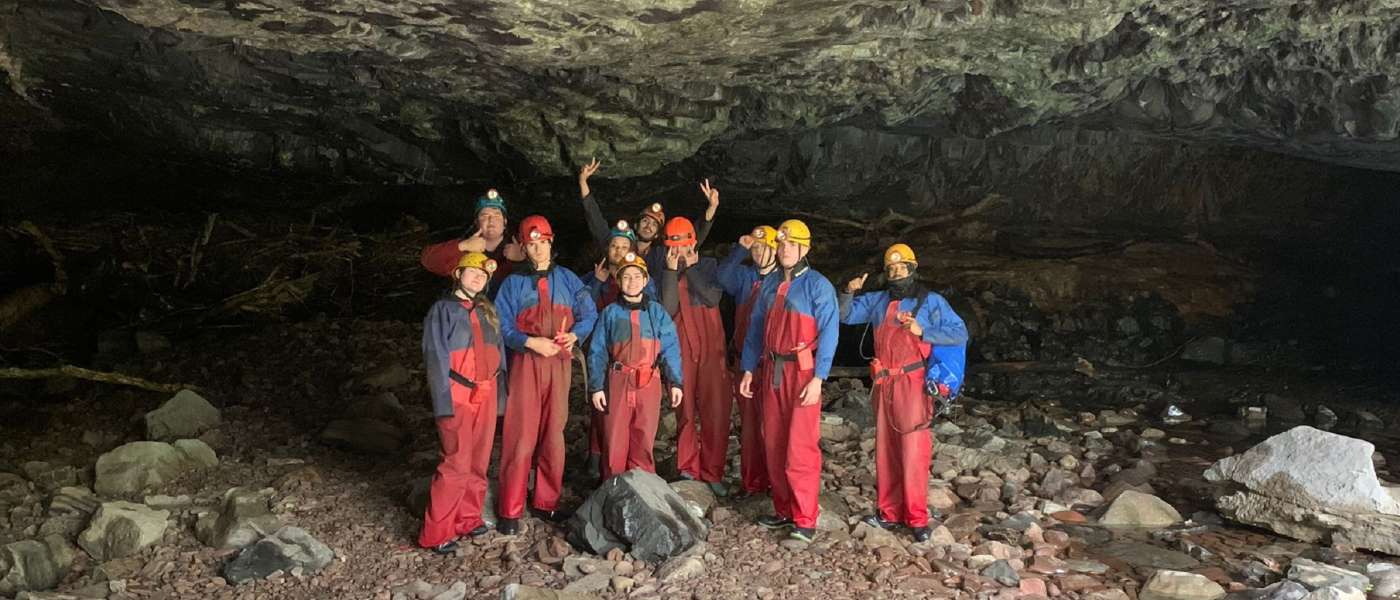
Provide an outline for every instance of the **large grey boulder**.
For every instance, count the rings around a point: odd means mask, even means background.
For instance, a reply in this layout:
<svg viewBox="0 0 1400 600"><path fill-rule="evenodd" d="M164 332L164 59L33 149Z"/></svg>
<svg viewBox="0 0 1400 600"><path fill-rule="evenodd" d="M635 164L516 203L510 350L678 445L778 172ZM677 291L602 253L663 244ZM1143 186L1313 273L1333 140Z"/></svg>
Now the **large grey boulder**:
<svg viewBox="0 0 1400 600"><path fill-rule="evenodd" d="M221 424L221 412L201 396L190 390L182 390L156 409L145 414L145 423L148 440L166 440L192 438Z"/></svg>
<svg viewBox="0 0 1400 600"><path fill-rule="evenodd" d="M281 521L269 510L269 502L275 491L271 487L258 490L236 487L226 491L217 509L201 516L196 523L196 537L204 544L221 549L238 549L250 544L281 528Z"/></svg>
<svg viewBox="0 0 1400 600"><path fill-rule="evenodd" d="M168 525L169 511L152 509L144 505L121 501L103 503L97 510L87 528L79 535L78 544L99 562L127 557L160 541Z"/></svg>
<svg viewBox="0 0 1400 600"><path fill-rule="evenodd" d="M0 594L12 595L24 591L46 590L56 586L69 569L75 554L67 542L55 536L50 536L42 540L26 540L9 543L0 550Z"/></svg>
<svg viewBox="0 0 1400 600"><path fill-rule="evenodd" d="M289 571L299 566L307 573L316 572L330 564L334 557L334 552L301 528L288 526L244 548L225 565L221 575L230 583L238 584L266 577L277 571Z"/></svg>
<svg viewBox="0 0 1400 600"><path fill-rule="evenodd" d="M1204 472L1208 481L1232 481L1257 494L1290 499L1301 506L1344 512L1370 512L1400 515L1400 502L1392 490L1383 486L1377 477L1372 459L1375 449L1372 443L1304 426L1300 426L1269 438L1244 453L1222 459Z"/></svg>
<svg viewBox="0 0 1400 600"><path fill-rule="evenodd" d="M1374 446L1368 442L1304 426L1300 426L1270 438L1242 454L1220 460L1204 473L1208 481L1231 484L1235 491L1217 498L1216 504L1222 514L1236 521L1265 528L1306 542L1324 542L1400 555L1400 490L1385 485L1377 477L1372 460Z"/></svg>
<svg viewBox="0 0 1400 600"><path fill-rule="evenodd" d="M162 442L142 441L128 443L100 456L96 464L95 492L104 496L126 496L151 490L184 473L217 465L217 457L213 450L199 440L179 440L173 445Z"/></svg>
<svg viewBox="0 0 1400 600"><path fill-rule="evenodd" d="M692 513L688 502L657 475L639 470L632 470L606 480L571 517L569 539L574 545L601 555L616 547L629 552L636 558L651 562L658 562L680 554L708 536L708 524Z"/></svg>

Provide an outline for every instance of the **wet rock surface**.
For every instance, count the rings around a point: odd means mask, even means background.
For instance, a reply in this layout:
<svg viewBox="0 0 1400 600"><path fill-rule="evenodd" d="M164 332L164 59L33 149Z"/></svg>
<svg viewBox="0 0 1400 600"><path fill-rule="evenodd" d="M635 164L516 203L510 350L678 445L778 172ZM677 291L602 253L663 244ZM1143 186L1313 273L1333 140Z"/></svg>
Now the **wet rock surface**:
<svg viewBox="0 0 1400 600"><path fill-rule="evenodd" d="M677 556L704 540L708 534L708 525L691 511L689 503L657 475L638 470L632 470L604 481L589 497L573 516L569 524L571 543L599 554L606 554L613 549L621 549L642 560L656 562Z"/></svg>
<svg viewBox="0 0 1400 600"><path fill-rule="evenodd" d="M1240 455L1222 459L1205 472L1206 479L1215 482L1230 482L1243 489L1218 498L1217 505L1225 516L1248 524L1261 526L1304 541L1330 540L1337 544L1400 555L1400 486L1388 485L1376 476L1373 458L1375 446L1366 441L1330 433L1306 426L1300 426L1268 439Z"/></svg>
<svg viewBox="0 0 1400 600"><path fill-rule="evenodd" d="M877 187L878 169L849 184L827 168L805 169L829 161L940 165L939 155L1029 166L1051 140L1104 135L1096 131L1045 131L1041 143L988 151L984 138L1040 123L1076 120L1191 141L1219 140L1377 168L1393 168L1395 115L1386 100L1395 77L1394 25L1375 2L1320 6L1222 4L1216 18L1203 20L1197 6L1185 3L986 4L892 6L855 2L835 2L818 11L781 3L519 3L464 8L417 0L361 12L349 1L268 0L224 6L164 0L87 4L48 0L20 3L5 24L4 70L14 92L77 122L105 120L126 138L166 140L185 153L328 176L441 181L488 162L549 174L567 174L579 157L599 156L623 176L641 175L697 155L718 154L735 176L775 161L768 171L793 172L811 189L845 193ZM940 196L950 182L968 186L957 170L936 168L900 180L894 187L925 200ZM140 92L122 84L124 65L143 73ZM805 129L781 144L754 134ZM876 149L851 158L818 147ZM132 96L106 103L118 89Z"/></svg>

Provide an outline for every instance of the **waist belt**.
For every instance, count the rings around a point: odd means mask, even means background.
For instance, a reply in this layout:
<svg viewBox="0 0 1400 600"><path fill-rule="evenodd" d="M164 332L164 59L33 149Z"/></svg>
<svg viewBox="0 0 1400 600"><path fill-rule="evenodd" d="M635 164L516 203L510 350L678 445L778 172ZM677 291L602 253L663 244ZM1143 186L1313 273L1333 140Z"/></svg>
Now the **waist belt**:
<svg viewBox="0 0 1400 600"><path fill-rule="evenodd" d="M768 352L768 357L771 363L772 376L771 377L771 384L774 389L779 388L782 380L783 366L786 362L798 362L800 370L805 357L805 362L811 364L812 350L808 346L802 349L791 353Z"/></svg>
<svg viewBox="0 0 1400 600"><path fill-rule="evenodd" d="M470 389L474 389L478 386L475 382L469 379L464 375L454 369L449 369L448 375L451 380Z"/></svg>
<svg viewBox="0 0 1400 600"><path fill-rule="evenodd" d="M926 367L922 361L918 361L907 364L902 367L894 369L883 368L877 359L871 362L871 369L872 383L888 378L908 374L922 369Z"/></svg>
<svg viewBox="0 0 1400 600"><path fill-rule="evenodd" d="M653 363L649 366L630 366L615 360L610 367L613 371L624 373L635 373L633 377L624 379L624 385L626 400L629 407L635 407L636 403L637 391L650 383L653 378L657 376L660 362ZM642 379L645 374L645 380Z"/></svg>

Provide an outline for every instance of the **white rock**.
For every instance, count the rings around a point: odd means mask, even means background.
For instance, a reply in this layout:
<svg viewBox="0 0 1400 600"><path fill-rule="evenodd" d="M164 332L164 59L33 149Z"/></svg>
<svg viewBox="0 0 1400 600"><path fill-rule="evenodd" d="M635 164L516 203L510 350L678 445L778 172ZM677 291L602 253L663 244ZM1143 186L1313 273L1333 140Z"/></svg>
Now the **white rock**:
<svg viewBox="0 0 1400 600"><path fill-rule="evenodd" d="M1182 521L1182 517L1176 509L1166 502L1155 496L1131 490L1127 490L1118 495L1100 519L1100 524L1107 526L1156 528L1167 527Z"/></svg>
<svg viewBox="0 0 1400 600"><path fill-rule="evenodd" d="M1370 442L1323 431L1307 426L1300 426L1269 438L1242 454L1221 459L1205 472L1206 479L1213 482L1234 481L1259 494L1288 499L1299 505L1345 512L1372 512L1390 515L1400 515L1400 501L1378 480L1371 457L1376 449Z"/></svg>
<svg viewBox="0 0 1400 600"><path fill-rule="evenodd" d="M127 557L159 541L165 532L170 514L168 511L152 509L141 504L119 501L104 503L99 507L87 529L79 537L78 544L99 562Z"/></svg>
<svg viewBox="0 0 1400 600"><path fill-rule="evenodd" d="M1215 600L1224 596L1226 592L1221 586L1208 578L1198 574L1177 571L1159 570L1150 577L1139 593L1138 600Z"/></svg>

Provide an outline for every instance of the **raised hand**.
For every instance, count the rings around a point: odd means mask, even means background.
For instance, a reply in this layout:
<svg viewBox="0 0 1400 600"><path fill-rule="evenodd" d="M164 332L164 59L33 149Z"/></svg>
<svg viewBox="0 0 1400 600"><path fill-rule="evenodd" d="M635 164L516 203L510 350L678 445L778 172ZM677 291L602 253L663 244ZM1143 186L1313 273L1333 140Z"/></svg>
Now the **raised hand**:
<svg viewBox="0 0 1400 600"><path fill-rule="evenodd" d="M865 273L858 277L852 279L847 283L846 288L847 293L854 293L863 287L870 273Z"/></svg>
<svg viewBox="0 0 1400 600"><path fill-rule="evenodd" d="M480 231L476 230L468 237L459 242L457 247L459 252L483 252L485 249L485 241Z"/></svg>
<svg viewBox="0 0 1400 600"><path fill-rule="evenodd" d="M606 257L597 263L596 262L594 274L597 281L605 282L609 279L609 270Z"/></svg>
<svg viewBox="0 0 1400 600"><path fill-rule="evenodd" d="M901 312L896 315L899 323L907 329L913 335L917 337L921 336L923 332L922 328L913 314L908 312Z"/></svg>
<svg viewBox="0 0 1400 600"><path fill-rule="evenodd" d="M740 246L746 249L750 249L755 242L755 238L751 235L745 234L739 238L738 243Z"/></svg>
<svg viewBox="0 0 1400 600"><path fill-rule="evenodd" d="M511 241L503 248L503 253L507 260L514 262L520 262L525 260L526 256L525 251L516 238L512 237Z"/></svg>
<svg viewBox="0 0 1400 600"><path fill-rule="evenodd" d="M580 197L585 199L590 193L590 189L588 183L588 178L592 175L599 169L600 165L596 158L593 158L590 163L583 166L580 170L578 178L578 182L580 190Z"/></svg>
<svg viewBox="0 0 1400 600"><path fill-rule="evenodd" d="M672 247L667 250L666 257L666 268L670 270L677 270L679 267L679 256L677 247Z"/></svg>
<svg viewBox="0 0 1400 600"><path fill-rule="evenodd" d="M719 190L711 186L709 180L705 179L701 184L700 188L707 200L708 206L704 216L707 221L713 220L719 204Z"/></svg>

